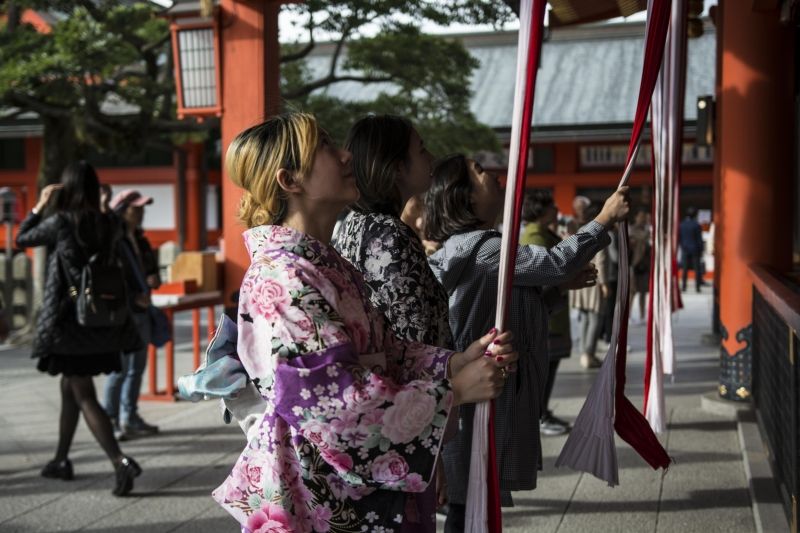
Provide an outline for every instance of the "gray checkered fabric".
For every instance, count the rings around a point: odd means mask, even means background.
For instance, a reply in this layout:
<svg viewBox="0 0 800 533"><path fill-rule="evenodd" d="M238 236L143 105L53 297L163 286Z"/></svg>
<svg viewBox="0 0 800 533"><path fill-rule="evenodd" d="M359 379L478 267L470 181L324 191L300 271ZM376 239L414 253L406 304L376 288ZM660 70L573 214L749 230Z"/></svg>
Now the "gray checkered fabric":
<svg viewBox="0 0 800 533"><path fill-rule="evenodd" d="M547 349L548 323L547 286L554 286L570 279L601 249L611 241L603 225L591 221L574 235L550 249L537 246L521 246L517 257L515 278L509 317L509 327L514 333L514 344L520 355L518 372L509 376L504 391L496 402L495 426L498 467L501 490L506 491L535 489L541 461L541 447L538 422L549 365ZM462 350L492 328L495 315L501 240L500 233L493 231L472 231L451 237L429 260L433 271L449 295L450 323L454 336L456 350ZM468 479L474 405L463 405L460 410L459 433L445 447L443 454L450 502L465 504Z"/></svg>

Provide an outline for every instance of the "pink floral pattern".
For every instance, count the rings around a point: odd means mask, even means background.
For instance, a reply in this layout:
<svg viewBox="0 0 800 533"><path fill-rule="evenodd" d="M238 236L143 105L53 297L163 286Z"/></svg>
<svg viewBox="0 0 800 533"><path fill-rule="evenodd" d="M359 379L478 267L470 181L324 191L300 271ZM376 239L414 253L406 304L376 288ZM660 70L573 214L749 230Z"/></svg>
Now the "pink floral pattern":
<svg viewBox="0 0 800 533"><path fill-rule="evenodd" d="M262 226L246 231L245 240L253 260L240 288L238 353L242 363L266 401L267 410L227 479L212 496L251 532L323 532L400 531L407 492L424 492L431 479L453 397L444 373L450 351L397 339L380 314L371 307L361 275L333 249L295 230L276 226Z"/></svg>

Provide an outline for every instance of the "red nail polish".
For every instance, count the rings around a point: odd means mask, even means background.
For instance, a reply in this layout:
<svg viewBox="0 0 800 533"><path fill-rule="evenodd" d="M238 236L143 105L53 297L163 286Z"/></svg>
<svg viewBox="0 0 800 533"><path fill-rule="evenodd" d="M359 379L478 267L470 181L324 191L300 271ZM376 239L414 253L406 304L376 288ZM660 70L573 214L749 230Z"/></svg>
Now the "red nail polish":
<svg viewBox="0 0 800 533"><path fill-rule="evenodd" d="M493 340L493 344L497 346L500 346L504 343L500 340L498 339L494 341Z"/></svg>
<svg viewBox="0 0 800 533"><path fill-rule="evenodd" d="M491 334L495 334L497 332L497 328L495 327L494 327L487 333Z"/></svg>
<svg viewBox="0 0 800 533"><path fill-rule="evenodd" d="M504 358L503 356L499 356L495 359L499 362L501 362L505 359Z"/></svg>
<svg viewBox="0 0 800 533"><path fill-rule="evenodd" d="M487 356L493 356L493 353L490 351L488 350L484 352L484 355Z"/></svg>

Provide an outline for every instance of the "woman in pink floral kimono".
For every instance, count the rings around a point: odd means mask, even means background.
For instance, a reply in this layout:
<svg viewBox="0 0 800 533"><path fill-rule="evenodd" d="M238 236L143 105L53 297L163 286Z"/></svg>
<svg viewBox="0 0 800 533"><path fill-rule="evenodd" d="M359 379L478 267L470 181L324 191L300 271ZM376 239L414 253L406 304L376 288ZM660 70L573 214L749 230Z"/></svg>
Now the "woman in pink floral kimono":
<svg viewBox="0 0 800 533"><path fill-rule="evenodd" d="M405 494L424 491L431 479L450 409L455 405L495 398L502 389L508 365L517 361L508 334L489 333L460 353L397 339L380 314L372 308L360 274L328 244L338 214L359 196L350 167L350 153L336 148L311 115L287 113L242 132L229 147L226 159L227 174L244 192L239 216L249 229L243 234L253 262L245 275L240 291L237 353L257 399L244 414L232 401L228 404L238 419L249 419L248 443L230 475L214 493L214 498L240 522L246 532L397 532L403 521Z"/></svg>

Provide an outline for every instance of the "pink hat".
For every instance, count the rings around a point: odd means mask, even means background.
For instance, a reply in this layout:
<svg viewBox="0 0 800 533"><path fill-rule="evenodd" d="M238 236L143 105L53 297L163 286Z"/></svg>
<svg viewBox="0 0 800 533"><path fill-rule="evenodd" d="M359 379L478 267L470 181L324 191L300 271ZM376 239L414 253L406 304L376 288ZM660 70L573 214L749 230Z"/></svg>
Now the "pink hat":
<svg viewBox="0 0 800 533"><path fill-rule="evenodd" d="M133 189L127 189L117 194L110 202L110 208L114 210L124 209L132 205L133 206L139 207L152 204L154 200L152 197L144 196L137 190Z"/></svg>

